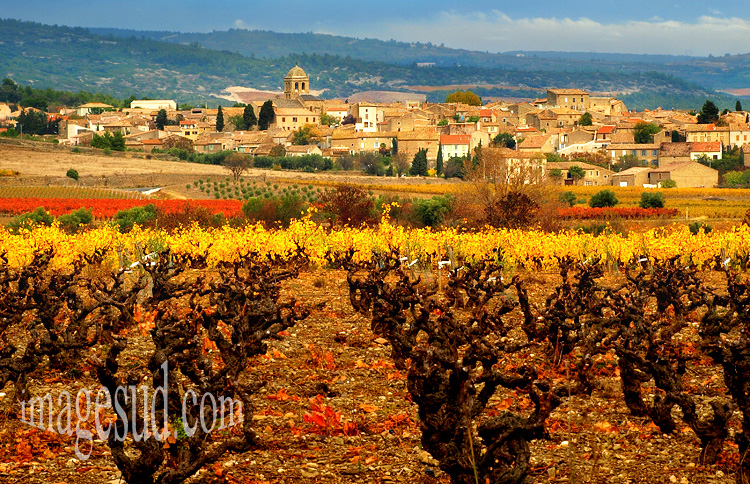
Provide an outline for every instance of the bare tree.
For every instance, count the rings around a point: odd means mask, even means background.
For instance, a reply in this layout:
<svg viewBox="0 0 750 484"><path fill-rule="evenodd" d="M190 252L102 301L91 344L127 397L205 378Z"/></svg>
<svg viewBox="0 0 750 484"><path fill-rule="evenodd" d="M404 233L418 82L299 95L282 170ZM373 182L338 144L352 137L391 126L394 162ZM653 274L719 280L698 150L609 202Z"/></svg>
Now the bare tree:
<svg viewBox="0 0 750 484"><path fill-rule="evenodd" d="M394 168L398 174L399 177L408 170L410 166L410 162L408 158L405 153L398 152L393 155L391 161Z"/></svg>
<svg viewBox="0 0 750 484"><path fill-rule="evenodd" d="M530 155L506 148L485 147L477 151L477 157L465 161L463 169L472 188L466 194L473 206L466 209L474 215L483 214L483 218L479 222L498 226L521 227L533 223L539 210L546 186L551 183L545 172L545 158L541 153Z"/></svg>
<svg viewBox="0 0 750 484"><path fill-rule="evenodd" d="M227 156L224 161L223 165L227 170L231 172L234 181L237 182L244 172L252 166L249 156L234 152Z"/></svg>

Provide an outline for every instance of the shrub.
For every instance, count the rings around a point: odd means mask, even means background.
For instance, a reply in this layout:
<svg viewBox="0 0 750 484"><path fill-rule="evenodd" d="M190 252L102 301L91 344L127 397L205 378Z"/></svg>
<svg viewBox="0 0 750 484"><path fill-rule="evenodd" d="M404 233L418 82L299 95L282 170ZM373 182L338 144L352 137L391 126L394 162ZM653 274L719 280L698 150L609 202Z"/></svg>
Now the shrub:
<svg viewBox="0 0 750 484"><path fill-rule="evenodd" d="M642 208L663 208L665 203L664 197L661 192L642 192L639 206Z"/></svg>
<svg viewBox="0 0 750 484"><path fill-rule="evenodd" d="M374 202L363 188L341 184L336 186L335 190L326 192L320 199L323 204L323 211L335 217L337 222L341 224L355 227L364 224L370 224L374 222Z"/></svg>
<svg viewBox="0 0 750 484"><path fill-rule="evenodd" d="M31 229L39 225L51 226L55 218L47 212L43 207L39 207L32 212L25 213L13 218L8 224L8 228L15 232L22 228L26 228Z"/></svg>
<svg viewBox="0 0 750 484"><path fill-rule="evenodd" d="M661 187L664 188L676 188L677 186L676 182L674 180L670 179L666 179L661 182Z"/></svg>
<svg viewBox="0 0 750 484"><path fill-rule="evenodd" d="M705 234L709 234L712 230L712 226L706 223L702 223L698 221L694 221L688 225L690 231L692 235L697 235L701 229L702 229Z"/></svg>
<svg viewBox="0 0 750 484"><path fill-rule="evenodd" d="M595 208L608 207L612 207L617 205L618 201L615 194L612 190L606 189L595 193L597 194L592 195L589 201L589 205Z"/></svg>
<svg viewBox="0 0 750 484"><path fill-rule="evenodd" d="M413 205L414 216L417 221L425 226L434 227L439 225L443 222L445 215L451 211L453 200L449 194L442 196L436 196L429 199L420 199L415 201Z"/></svg>
<svg viewBox="0 0 750 484"><path fill-rule="evenodd" d="M571 207L576 203L577 199L576 195L571 191L568 191L561 193L558 198L560 202L566 204Z"/></svg>
<svg viewBox="0 0 750 484"><path fill-rule="evenodd" d="M66 173L66 177L73 179L77 181L79 178L79 174L77 171L77 170L70 168Z"/></svg>
<svg viewBox="0 0 750 484"><path fill-rule="evenodd" d="M57 218L61 226L68 231L75 232L82 226L88 226L92 224L94 219L92 211L81 207L80 209L73 211L69 214L64 214Z"/></svg>
<svg viewBox="0 0 750 484"><path fill-rule="evenodd" d="M152 204L148 204L147 206L135 207L131 209L118 211L113 219L113 223L117 225L122 232L130 231L136 224L141 226L149 223L156 219L156 207Z"/></svg>

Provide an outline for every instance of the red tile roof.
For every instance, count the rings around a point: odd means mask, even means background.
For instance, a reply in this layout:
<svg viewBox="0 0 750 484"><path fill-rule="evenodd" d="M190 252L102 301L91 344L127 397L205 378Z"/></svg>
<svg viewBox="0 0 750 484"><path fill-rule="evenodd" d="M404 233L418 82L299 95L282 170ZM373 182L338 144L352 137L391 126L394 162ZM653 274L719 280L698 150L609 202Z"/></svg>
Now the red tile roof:
<svg viewBox="0 0 750 484"><path fill-rule="evenodd" d="M721 142L717 141L712 142L692 142L690 148L690 152L721 152Z"/></svg>
<svg viewBox="0 0 750 484"><path fill-rule="evenodd" d="M471 135L440 135L440 143L443 145L453 145L466 144L470 144L471 139Z"/></svg>
<svg viewBox="0 0 750 484"><path fill-rule="evenodd" d="M602 127L598 129L597 133L602 134L607 134L612 133L615 129L616 127L612 125L608 125L606 126L602 126Z"/></svg>

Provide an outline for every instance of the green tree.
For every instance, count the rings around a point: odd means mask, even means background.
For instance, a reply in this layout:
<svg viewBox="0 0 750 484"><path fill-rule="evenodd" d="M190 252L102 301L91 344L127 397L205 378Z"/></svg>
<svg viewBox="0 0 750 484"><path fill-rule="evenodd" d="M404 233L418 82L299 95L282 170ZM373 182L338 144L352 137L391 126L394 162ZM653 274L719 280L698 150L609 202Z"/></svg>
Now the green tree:
<svg viewBox="0 0 750 484"><path fill-rule="evenodd" d="M449 122L446 118L442 119L437 123L437 126L446 126L450 123Z"/></svg>
<svg viewBox="0 0 750 484"><path fill-rule="evenodd" d="M427 156L427 149L420 149L416 155L414 156L410 170L410 175L415 176L427 176L428 165Z"/></svg>
<svg viewBox="0 0 750 484"><path fill-rule="evenodd" d="M218 106L218 110L216 118L216 131L218 132L222 132L224 128L224 118L222 108L221 106Z"/></svg>
<svg viewBox="0 0 750 484"><path fill-rule="evenodd" d="M717 106L710 100L706 100L702 108L700 113L698 113L697 120L698 124L707 124L716 123L719 118L719 110Z"/></svg>
<svg viewBox="0 0 750 484"><path fill-rule="evenodd" d="M395 137L393 137L392 140L392 146L391 150L392 156L398 154L398 139Z"/></svg>
<svg viewBox="0 0 750 484"><path fill-rule="evenodd" d="M584 112L579 119L578 124L580 126L592 126L593 122L592 115L588 112Z"/></svg>
<svg viewBox="0 0 750 484"><path fill-rule="evenodd" d="M615 194L612 190L606 189L598 192L591 196L589 201L589 205L594 208L608 207L612 207L618 204L618 200Z"/></svg>
<svg viewBox="0 0 750 484"><path fill-rule="evenodd" d="M159 130L164 130L164 128L168 121L166 109L160 109L157 114L156 118L155 119L155 127Z"/></svg>
<svg viewBox="0 0 750 484"><path fill-rule="evenodd" d="M481 106L482 102L480 97L471 91L459 91L461 90L453 92L446 97L446 103L462 103L475 106Z"/></svg>
<svg viewBox="0 0 750 484"><path fill-rule="evenodd" d="M642 208L663 208L665 204L665 200L663 194L660 192L643 192L640 199L639 206Z"/></svg>
<svg viewBox="0 0 750 484"><path fill-rule="evenodd" d="M267 100L262 106L259 113L258 118L258 124L259 130L267 130L274 119L274 115L273 104L271 100Z"/></svg>
<svg viewBox="0 0 750 484"><path fill-rule="evenodd" d="M4 102L10 104L16 104L20 102L23 97L23 94L20 88L12 79L5 77L0 88L0 102Z"/></svg>
<svg viewBox="0 0 750 484"><path fill-rule="evenodd" d="M634 139L636 143L641 144L645 144L653 142L653 135L659 132L662 129L656 124L643 121L639 121L635 126L634 131Z"/></svg>
<svg viewBox="0 0 750 484"><path fill-rule="evenodd" d="M562 170L558 168L554 168L549 171L549 176L553 178L557 184L562 177Z"/></svg>
<svg viewBox="0 0 750 484"><path fill-rule="evenodd" d="M443 174L443 160L442 147L441 143L439 143L436 164L436 174L439 176Z"/></svg>
<svg viewBox="0 0 750 484"><path fill-rule="evenodd" d="M242 117L244 121L244 131L252 128L258 124L258 120L251 105L246 105L243 111Z"/></svg>
<svg viewBox="0 0 750 484"><path fill-rule="evenodd" d="M40 135L47 134L56 134L56 126L54 126L49 122L45 113L38 111L31 110L27 111L24 109L16 119L18 127L22 134Z"/></svg>
<svg viewBox="0 0 750 484"><path fill-rule="evenodd" d="M575 203L577 199L576 195L571 191L568 191L561 193L558 198L560 202L569 206L572 207Z"/></svg>
<svg viewBox="0 0 750 484"><path fill-rule="evenodd" d="M248 129L244 119L242 115L236 115L228 117L228 122L233 126L235 131L243 131Z"/></svg>
<svg viewBox="0 0 750 484"><path fill-rule="evenodd" d="M614 170L619 172L633 167L639 167L643 166L643 162L639 159L637 155L629 154L619 156L617 164L614 166Z"/></svg>
<svg viewBox="0 0 750 484"><path fill-rule="evenodd" d="M79 174L77 170L70 168L66 173L66 177L68 177L77 181L79 178Z"/></svg>
<svg viewBox="0 0 750 484"><path fill-rule="evenodd" d="M121 131L115 131L110 142L110 149L117 151L125 151L126 147L124 137Z"/></svg>
<svg viewBox="0 0 750 484"><path fill-rule="evenodd" d="M740 101L741 100L736 100L735 107L735 111L742 112L743 110L742 105Z"/></svg>
<svg viewBox="0 0 750 484"><path fill-rule="evenodd" d="M320 123L321 125L325 125L330 126L339 124L340 122L339 118L330 115L324 112L321 116Z"/></svg>
<svg viewBox="0 0 750 484"><path fill-rule="evenodd" d="M494 137L492 142L495 146L502 147L506 147L512 149L516 149L516 141L511 133L504 132L500 133Z"/></svg>
<svg viewBox="0 0 750 484"><path fill-rule="evenodd" d="M569 176L574 179L574 184L585 176L585 171L584 169L577 165L572 165L574 166L569 167L568 172Z"/></svg>
<svg viewBox="0 0 750 484"><path fill-rule="evenodd" d="M91 143L91 147L101 149L111 149L112 136L109 132L105 132L101 135L94 133Z"/></svg>
<svg viewBox="0 0 750 484"><path fill-rule="evenodd" d="M306 124L293 132L292 139L292 145L309 145L313 143L317 138L320 133L313 124Z"/></svg>
<svg viewBox="0 0 750 484"><path fill-rule="evenodd" d="M48 111L48 101L44 98L40 96L33 96L29 97L25 97L19 104L24 108L31 107L44 111Z"/></svg>

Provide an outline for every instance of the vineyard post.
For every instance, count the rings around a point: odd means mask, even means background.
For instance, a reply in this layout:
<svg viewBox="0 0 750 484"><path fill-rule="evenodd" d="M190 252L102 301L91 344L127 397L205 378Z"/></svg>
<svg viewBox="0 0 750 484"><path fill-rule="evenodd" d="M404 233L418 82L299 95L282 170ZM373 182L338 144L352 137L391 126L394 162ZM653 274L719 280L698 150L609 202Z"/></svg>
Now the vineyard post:
<svg viewBox="0 0 750 484"><path fill-rule="evenodd" d="M452 246L448 245L447 248L447 254L449 258L451 265L451 271L455 271L456 269L456 261L453 252Z"/></svg>
<svg viewBox="0 0 750 484"><path fill-rule="evenodd" d="M438 245L437 250L437 268L438 290L441 294L443 290L442 279L442 252L441 247L442 246Z"/></svg>
<svg viewBox="0 0 750 484"><path fill-rule="evenodd" d="M412 263L410 250L410 246L407 244L406 248L407 264L407 265L409 269L410 276L410 280L414 280L415 279L415 275L414 270Z"/></svg>

